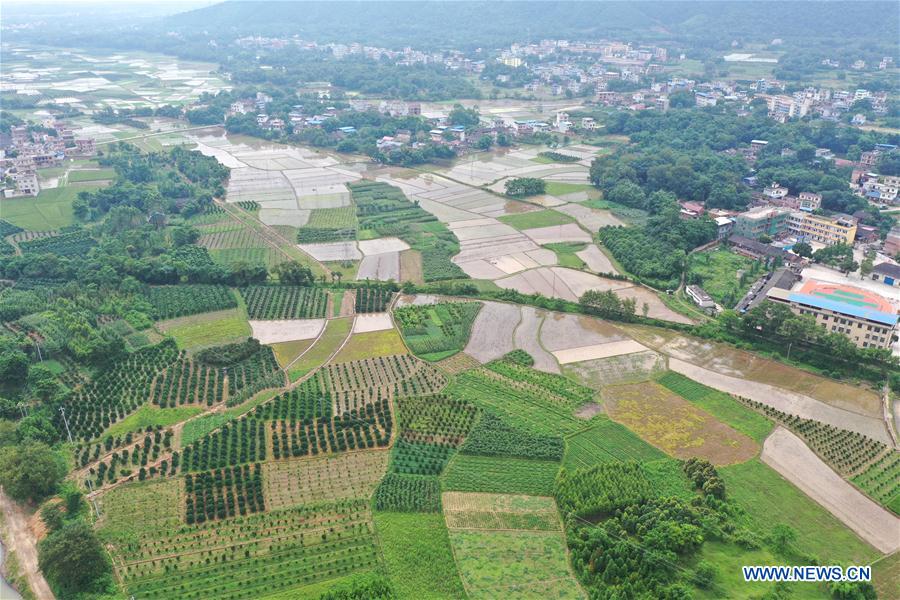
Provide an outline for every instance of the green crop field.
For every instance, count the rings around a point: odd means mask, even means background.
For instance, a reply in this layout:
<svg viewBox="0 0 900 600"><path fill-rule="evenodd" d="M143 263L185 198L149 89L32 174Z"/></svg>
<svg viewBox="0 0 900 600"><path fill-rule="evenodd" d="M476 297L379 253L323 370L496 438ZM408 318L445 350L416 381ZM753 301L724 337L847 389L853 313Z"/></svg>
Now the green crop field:
<svg viewBox="0 0 900 600"><path fill-rule="evenodd" d="M124 419L115 424L106 431L105 435L112 437L122 435L130 431L144 430L148 427L166 427L186 420L200 413L203 409L198 406L183 406L171 408L161 408L157 406L145 405Z"/></svg>
<svg viewBox="0 0 900 600"><path fill-rule="evenodd" d="M115 179L116 173L114 169L108 168L102 168L104 169L88 170L75 170L70 172L67 177L69 183L88 182L110 180Z"/></svg>
<svg viewBox="0 0 900 600"><path fill-rule="evenodd" d="M238 308L227 311L221 311L176 319L177 325L170 322L161 324L160 328L165 334L174 338L180 348L189 349L194 349L239 341L251 335L251 330L245 315Z"/></svg>
<svg viewBox="0 0 900 600"><path fill-rule="evenodd" d="M599 195L599 190L593 186L588 184L580 184L560 182L551 181L547 181L545 189L546 193L554 196L558 196L581 192L586 192L590 195Z"/></svg>
<svg viewBox="0 0 900 600"><path fill-rule="evenodd" d="M437 361L451 356L462 349L468 341L472 325L483 304L471 303L447 303L424 306L406 306L394 310L394 317L406 342L413 353L426 360Z"/></svg>
<svg viewBox="0 0 900 600"><path fill-rule="evenodd" d="M384 558L386 570L399 599L419 600L441 600L447 598L461 598L465 596L452 552L443 516L439 514L376 512L374 518L377 535Z"/></svg>
<svg viewBox="0 0 900 600"><path fill-rule="evenodd" d="M687 400L695 404L721 421L761 443L772 431L774 423L763 416L738 402L729 395L694 381L673 371L668 371L657 378L658 383L678 394Z"/></svg>
<svg viewBox="0 0 900 600"><path fill-rule="evenodd" d="M560 242L558 243L543 244L544 247L553 251L556 255L559 266L577 269L581 269L586 268L586 263L575 253L585 249L587 243L575 242Z"/></svg>
<svg viewBox="0 0 900 600"><path fill-rule="evenodd" d="M457 454L450 462L441 478L444 490L539 495L549 496L553 494L555 476L560 467L557 462L504 457L494 457Z"/></svg>
<svg viewBox="0 0 900 600"><path fill-rule="evenodd" d="M352 318L342 318L338 319L332 319L327 322L325 330L317 342L287 370L291 381L295 381L312 370L322 365L343 343L350 332L352 324Z"/></svg>
<svg viewBox="0 0 900 600"><path fill-rule="evenodd" d="M550 435L563 435L577 432L588 425L582 421L578 421L571 413L571 404L564 404L565 399L540 388L515 387L515 380L489 376L480 369L459 374L448 390L448 394L494 412L501 416L511 424L538 433Z"/></svg>
<svg viewBox="0 0 900 600"><path fill-rule="evenodd" d="M101 185L88 183L83 185L54 188L42 190L37 197L30 197L10 199L0 199L0 214L4 220L30 231L51 231L71 224L75 221L72 209L72 202L76 199L79 192L98 189Z"/></svg>
<svg viewBox="0 0 900 600"><path fill-rule="evenodd" d="M665 457L664 453L644 441L624 426L605 417L589 429L565 438L566 450L562 464L568 469L581 468L604 462L635 460L641 461L661 459Z"/></svg>
<svg viewBox="0 0 900 600"><path fill-rule="evenodd" d="M498 220L517 229L521 230L537 228L558 225L562 225L575 222L574 218L557 211L546 209L502 216L498 217Z"/></svg>
<svg viewBox="0 0 900 600"><path fill-rule="evenodd" d="M818 557L822 564L868 564L878 553L828 512L759 460L754 459L745 463L719 468L729 496L746 512L748 521L759 534L766 535L777 525L784 524L793 528L797 534L797 547Z"/></svg>
<svg viewBox="0 0 900 600"><path fill-rule="evenodd" d="M564 537L559 532L454 530L450 532L450 538L463 580L471 599L511 598L517 599L536 598L571 599L583 598L584 594L569 571Z"/></svg>

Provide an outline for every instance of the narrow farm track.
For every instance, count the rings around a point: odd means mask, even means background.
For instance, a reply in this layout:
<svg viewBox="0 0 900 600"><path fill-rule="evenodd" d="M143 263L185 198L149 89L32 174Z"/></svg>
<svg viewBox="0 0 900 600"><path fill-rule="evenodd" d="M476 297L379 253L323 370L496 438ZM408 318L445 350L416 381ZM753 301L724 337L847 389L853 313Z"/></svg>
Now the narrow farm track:
<svg viewBox="0 0 900 600"><path fill-rule="evenodd" d="M326 275L331 275L331 270L302 249L293 241L287 239L271 227L237 207L221 200L215 200L216 204L222 208L232 217L251 230L259 234L262 240L282 255L290 260L296 260L295 256L285 250L283 246L288 246L296 249L298 253L306 257L324 271Z"/></svg>
<svg viewBox="0 0 900 600"><path fill-rule="evenodd" d="M0 489L0 509L3 515L4 528L9 535L4 537L7 544L7 551L14 552L24 576L28 583L30 589L38 600L53 600L55 597L39 568L38 564L37 541L28 524L28 517L20 507Z"/></svg>

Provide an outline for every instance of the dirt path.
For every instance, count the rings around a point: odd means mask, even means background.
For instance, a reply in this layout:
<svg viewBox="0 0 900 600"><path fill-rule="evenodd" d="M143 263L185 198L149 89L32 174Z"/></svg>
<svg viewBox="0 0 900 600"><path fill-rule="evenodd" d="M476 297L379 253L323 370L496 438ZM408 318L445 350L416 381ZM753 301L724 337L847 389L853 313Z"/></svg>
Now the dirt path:
<svg viewBox="0 0 900 600"><path fill-rule="evenodd" d="M814 398L767 384L721 374L670 356L669 361L670 369L715 389L757 401L787 413L808 419L812 419L841 428L860 433L893 447L893 441L889 435L882 419L866 416L827 404Z"/></svg>
<svg viewBox="0 0 900 600"><path fill-rule="evenodd" d="M860 492L836 473L807 447L801 439L783 427L777 427L765 441L761 457L763 462L769 465L869 543L883 553L891 553L900 549L900 520Z"/></svg>
<svg viewBox="0 0 900 600"><path fill-rule="evenodd" d="M28 524L28 518L23 509L13 502L4 492L0 489L0 508L3 514L5 528L8 534L4 538L8 552L15 552L22 574L26 579L30 588L38 600L53 600L55 597L39 569L38 564L38 556L35 537Z"/></svg>

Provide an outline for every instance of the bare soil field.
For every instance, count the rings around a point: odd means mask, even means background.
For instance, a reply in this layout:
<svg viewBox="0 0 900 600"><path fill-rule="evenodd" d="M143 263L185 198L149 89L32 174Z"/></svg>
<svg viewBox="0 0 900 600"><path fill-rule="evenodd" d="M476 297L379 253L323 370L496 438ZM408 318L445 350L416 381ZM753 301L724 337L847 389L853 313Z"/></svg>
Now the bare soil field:
<svg viewBox="0 0 900 600"><path fill-rule="evenodd" d="M325 319L300 319L298 320L250 320L249 323L254 337L264 344L272 344L300 340L304 340L316 338L325 326Z"/></svg>
<svg viewBox="0 0 900 600"><path fill-rule="evenodd" d="M394 328L390 313L368 313L357 315L353 325L352 333L361 333L385 330Z"/></svg>
<svg viewBox="0 0 900 600"><path fill-rule="evenodd" d="M515 348L526 351L534 360L534 369L552 373L560 373L560 369L555 357L540 345L540 331L548 313L529 306L521 306L521 320L515 331L514 338Z"/></svg>
<svg viewBox="0 0 900 600"><path fill-rule="evenodd" d="M619 226L625 224L613 215L610 211L594 209L577 203L568 203L555 207L555 209L576 219L578 223L590 231L595 232L601 228L607 226Z"/></svg>
<svg viewBox="0 0 900 600"><path fill-rule="evenodd" d="M860 492L838 475L806 446L801 439L783 427L777 427L763 445L762 460L799 488L865 540L885 554L900 550L900 520Z"/></svg>
<svg viewBox="0 0 900 600"><path fill-rule="evenodd" d="M514 332L521 318L520 308L516 305L493 302L485 302L473 325L469 341L464 350L469 355L484 363L494 360L515 349L514 338Z"/></svg>
<svg viewBox="0 0 900 600"><path fill-rule="evenodd" d="M596 389L600 389L604 386L626 383L634 383L651 380L653 376L666 370L666 359L661 355L652 351L646 351L637 353L568 364L563 367L563 373L586 386Z"/></svg>
<svg viewBox="0 0 900 600"><path fill-rule="evenodd" d="M613 265L609 258L594 244L589 244L585 249L574 253L577 257L584 261L588 268L593 271L599 273L618 273L618 271Z"/></svg>
<svg viewBox="0 0 900 600"><path fill-rule="evenodd" d="M827 404L814 398L767 384L722 374L684 361L674 357L669 359L670 369L706 385L722 391L761 402L784 412L860 433L889 445L892 441L881 418L866 416Z"/></svg>
<svg viewBox="0 0 900 600"><path fill-rule="evenodd" d="M586 316L552 312L547 314L540 332L542 345L551 352L577 347L596 344L602 344L627 339L626 335L616 327L605 321Z"/></svg>
<svg viewBox="0 0 900 600"><path fill-rule="evenodd" d="M633 340L622 340L607 343L560 350L553 353L560 364L564 365L572 363L587 361L641 352L648 349Z"/></svg>
<svg viewBox="0 0 900 600"><path fill-rule="evenodd" d="M607 412L612 419L626 426L648 442L670 455L680 459L695 457L706 459L716 465L726 465L749 460L758 454L760 448L751 438L722 423L704 411L665 388L653 382L613 386L603 388L602 394Z"/></svg>
<svg viewBox="0 0 900 600"><path fill-rule="evenodd" d="M723 344L658 329L632 325L622 327L641 342L670 356L692 363L721 374L775 386L817 399L830 405L867 416L881 418L882 406L879 394L863 386L846 384L827 378Z"/></svg>
<svg viewBox="0 0 900 600"><path fill-rule="evenodd" d="M531 240L540 245L559 242L590 242L592 237L576 224L572 223L562 225L556 225L529 229L525 229L524 232Z"/></svg>

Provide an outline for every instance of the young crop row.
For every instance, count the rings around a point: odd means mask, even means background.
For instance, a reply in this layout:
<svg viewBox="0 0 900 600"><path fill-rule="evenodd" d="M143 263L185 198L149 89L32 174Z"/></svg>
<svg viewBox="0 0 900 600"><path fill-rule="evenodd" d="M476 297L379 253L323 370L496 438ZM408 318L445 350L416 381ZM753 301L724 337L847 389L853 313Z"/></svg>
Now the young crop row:
<svg viewBox="0 0 900 600"><path fill-rule="evenodd" d="M514 360L503 359L487 363L486 368L520 384L528 384L548 395L556 395L563 399L562 403L570 407L574 408L590 402L594 399L596 392L592 389L582 385L566 377L533 369L518 363Z"/></svg>
<svg viewBox="0 0 900 600"><path fill-rule="evenodd" d="M426 443L458 447L466 437L478 414L478 410L473 404L441 394L437 395L403 397L396 400L398 424L401 439L413 443Z"/></svg>
<svg viewBox="0 0 900 600"><path fill-rule="evenodd" d="M139 469L139 480L147 478L148 471L145 467L150 462L156 461L162 452L171 451L173 434L170 429L163 433L158 429L151 436L148 432L141 442L133 446L130 451L126 448L112 453L110 457L89 468L89 474L94 482L94 486L98 488L106 483L113 484L121 477L132 477L135 469ZM149 476L173 474L174 468L170 473L168 461L163 460L158 468L152 465L149 470Z"/></svg>
<svg viewBox="0 0 900 600"><path fill-rule="evenodd" d="M85 256L97 243L86 230L78 230L50 237L44 237L20 242L19 246L24 253L48 253L60 256Z"/></svg>
<svg viewBox="0 0 900 600"><path fill-rule="evenodd" d="M786 413L754 400L738 397L739 401L790 429L802 437L813 450L833 466L840 474L847 475L857 473L888 449L886 445L859 433L838 428L828 424Z"/></svg>
<svg viewBox="0 0 900 600"><path fill-rule="evenodd" d="M535 434L512 426L494 414L486 412L481 417L469 434L461 448L461 453L491 456L505 456L558 461L562 460L564 452L564 444L561 437Z"/></svg>
<svg viewBox="0 0 900 600"><path fill-rule="evenodd" d="M136 597L163 600L173 598L196 599L207 598L242 599L268 596L294 588L336 578L357 571L373 570L379 564L366 500L346 501L291 508L272 512L261 512L231 519L154 532L141 537L137 552L126 554L122 570L128 592Z"/></svg>
<svg viewBox="0 0 900 600"><path fill-rule="evenodd" d="M389 304L393 294L390 290L379 287L364 287L356 290L355 307L356 313L363 313L384 312Z"/></svg>
<svg viewBox="0 0 900 600"><path fill-rule="evenodd" d="M900 515L900 452L893 450L874 462L864 471L852 479L853 483L873 498L896 513Z"/></svg>
<svg viewBox="0 0 900 600"><path fill-rule="evenodd" d="M186 404L200 403L209 406L223 401L224 379L220 370L208 366L188 359L182 351L179 361L170 366L159 375L154 382L152 399L153 403L163 408L168 407L172 408Z"/></svg>
<svg viewBox="0 0 900 600"><path fill-rule="evenodd" d="M206 312L235 308L237 301L230 289L220 285L199 285L155 286L147 287L146 297L154 309L154 319L167 319Z"/></svg>
<svg viewBox="0 0 900 600"><path fill-rule="evenodd" d="M334 400L336 412L348 410L370 401L374 398L393 396L425 395L439 391L446 385L446 379L436 368L405 354L352 361L330 365L317 374L321 389L328 390Z"/></svg>
<svg viewBox="0 0 900 600"><path fill-rule="evenodd" d="M157 375L176 361L179 353L174 341L169 339L157 345L139 350L113 365L65 400L63 407L73 436L86 440L97 437L109 426L127 416L151 397L151 385ZM60 414L57 425L62 432L66 429Z"/></svg>
<svg viewBox="0 0 900 600"><path fill-rule="evenodd" d="M395 444L391 454L390 470L397 473L421 475L439 475L455 452L455 448L450 445L410 442L400 438Z"/></svg>
<svg viewBox="0 0 900 600"><path fill-rule="evenodd" d="M221 429L217 430L184 448L182 455L182 471L203 471L265 460L266 456L265 424L256 418L244 417L236 422L226 423Z"/></svg>
<svg viewBox="0 0 900 600"><path fill-rule="evenodd" d="M284 286L252 286L239 290L246 301L248 313L251 319L291 319L324 318L326 312L328 295L322 288L314 287Z"/></svg>
<svg viewBox="0 0 900 600"><path fill-rule="evenodd" d="M547 392L542 388L528 384L519 384L514 380L484 369L477 369L459 374L454 382L445 392L452 397L466 401L496 414L512 425L529 430L539 435L563 435L577 432L583 426L572 415L568 402L560 407L560 396Z"/></svg>
<svg viewBox="0 0 900 600"><path fill-rule="evenodd" d="M260 511L265 509L263 494L261 465L256 462L251 473L250 465L236 466L202 473L185 475L186 502L185 519L187 524L202 523L208 520L223 519Z"/></svg>
<svg viewBox="0 0 900 600"><path fill-rule="evenodd" d="M409 475L394 473L388 473L379 485L374 494L374 505L376 510L383 511L414 512L441 512L441 490L438 478L433 476Z"/></svg>
<svg viewBox="0 0 900 600"><path fill-rule="evenodd" d="M380 400L361 409L355 409L334 417L300 421L275 421L271 423L272 435L272 451L275 458L287 458L358 449L384 447L390 443L392 427L392 419L388 400Z"/></svg>

